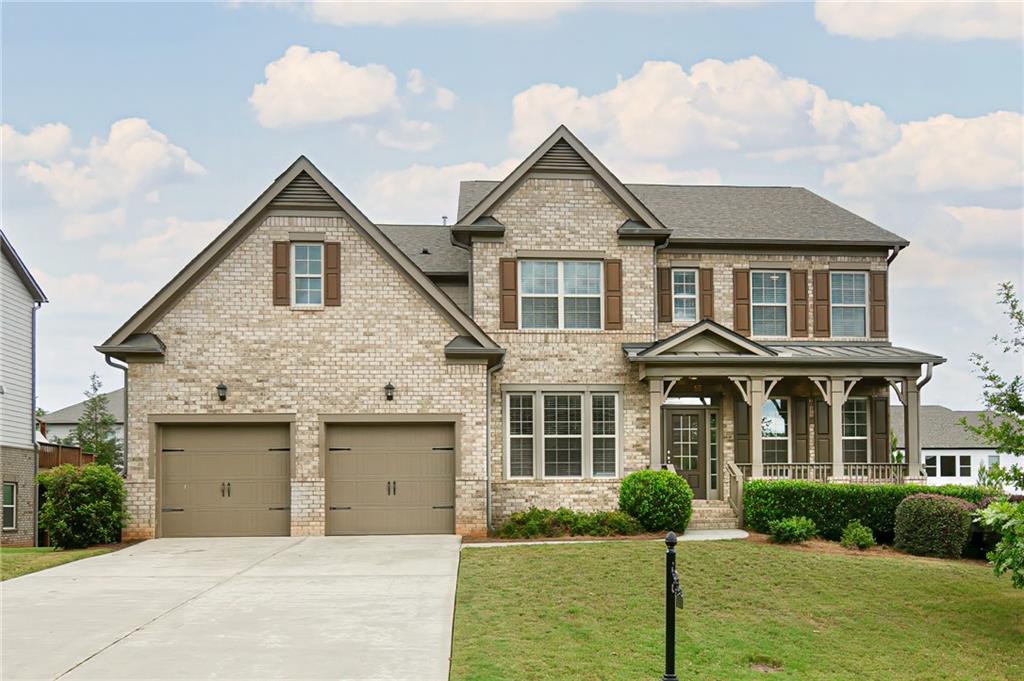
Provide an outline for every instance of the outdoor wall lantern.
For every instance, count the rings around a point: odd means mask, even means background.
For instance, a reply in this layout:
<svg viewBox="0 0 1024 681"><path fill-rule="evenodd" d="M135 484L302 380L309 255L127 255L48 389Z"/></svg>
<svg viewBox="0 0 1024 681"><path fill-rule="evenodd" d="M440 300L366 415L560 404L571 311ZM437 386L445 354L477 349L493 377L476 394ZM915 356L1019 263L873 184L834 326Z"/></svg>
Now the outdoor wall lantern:
<svg viewBox="0 0 1024 681"><path fill-rule="evenodd" d="M384 386L385 397L387 401L391 401L394 399L395 387L390 381Z"/></svg>
<svg viewBox="0 0 1024 681"><path fill-rule="evenodd" d="M219 400L222 401L226 401L228 388L223 382L218 384L216 388Z"/></svg>

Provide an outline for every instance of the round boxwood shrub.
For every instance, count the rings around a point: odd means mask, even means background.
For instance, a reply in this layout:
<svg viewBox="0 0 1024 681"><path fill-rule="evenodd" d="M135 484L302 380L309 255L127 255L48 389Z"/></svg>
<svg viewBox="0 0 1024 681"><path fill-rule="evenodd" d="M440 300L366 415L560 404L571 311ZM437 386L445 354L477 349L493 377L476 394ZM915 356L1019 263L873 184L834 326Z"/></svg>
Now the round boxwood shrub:
<svg viewBox="0 0 1024 681"><path fill-rule="evenodd" d="M874 535L871 529L863 524L858 520L852 520L844 529L841 538L840 543L844 548L865 550L875 545Z"/></svg>
<svg viewBox="0 0 1024 681"><path fill-rule="evenodd" d="M123 508L126 495L123 479L110 467L102 464L90 464L79 468L66 464L38 475L38 483L45 489L45 500L39 512L39 525L48 532L51 544L58 548L83 548L93 545L118 541L121 530L128 517Z"/></svg>
<svg viewBox="0 0 1024 681"><path fill-rule="evenodd" d="M895 549L915 555L954 558L960 557L970 535L974 505L964 500L935 494L915 494L906 498L898 505L895 515Z"/></svg>
<svg viewBox="0 0 1024 681"><path fill-rule="evenodd" d="M814 522L808 518L801 516L794 516L788 518L772 521L769 525L771 540L777 543L801 543L817 535L818 531Z"/></svg>
<svg viewBox="0 0 1024 681"><path fill-rule="evenodd" d="M684 531L688 525L692 512L693 491L682 477L670 471L643 470L632 473L625 477L620 487L619 502L620 509L634 518L648 531L674 531L680 533Z"/></svg>

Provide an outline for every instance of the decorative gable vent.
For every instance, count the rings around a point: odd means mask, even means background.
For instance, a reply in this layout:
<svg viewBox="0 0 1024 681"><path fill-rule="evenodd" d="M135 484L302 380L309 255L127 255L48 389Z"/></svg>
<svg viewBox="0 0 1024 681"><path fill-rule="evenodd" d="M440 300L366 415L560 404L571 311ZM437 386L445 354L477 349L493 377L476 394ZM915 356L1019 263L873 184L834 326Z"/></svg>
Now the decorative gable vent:
<svg viewBox="0 0 1024 681"><path fill-rule="evenodd" d="M563 139L555 143L532 167L532 171L543 172L591 172L591 168L569 143Z"/></svg>
<svg viewBox="0 0 1024 681"><path fill-rule="evenodd" d="M337 208L337 204L323 188L311 177L306 172L302 172L271 201L270 206L274 208L311 208L316 209Z"/></svg>

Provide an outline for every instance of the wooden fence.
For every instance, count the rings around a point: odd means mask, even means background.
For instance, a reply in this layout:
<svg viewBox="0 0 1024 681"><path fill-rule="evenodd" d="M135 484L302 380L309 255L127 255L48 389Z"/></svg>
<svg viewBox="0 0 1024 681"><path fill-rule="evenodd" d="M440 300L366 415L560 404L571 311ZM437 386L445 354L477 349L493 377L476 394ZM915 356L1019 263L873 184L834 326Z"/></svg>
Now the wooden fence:
<svg viewBox="0 0 1024 681"><path fill-rule="evenodd" d="M64 464L71 464L78 467L95 462L95 454L82 451L80 447L75 446L45 443L40 443L38 451L38 468L42 470L54 468Z"/></svg>

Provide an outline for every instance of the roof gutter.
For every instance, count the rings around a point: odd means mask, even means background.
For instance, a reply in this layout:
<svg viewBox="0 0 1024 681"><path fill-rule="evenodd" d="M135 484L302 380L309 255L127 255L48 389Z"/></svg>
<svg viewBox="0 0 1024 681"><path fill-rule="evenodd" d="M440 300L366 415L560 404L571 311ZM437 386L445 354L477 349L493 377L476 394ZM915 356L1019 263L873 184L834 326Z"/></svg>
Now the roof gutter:
<svg viewBox="0 0 1024 681"><path fill-rule="evenodd" d="M887 259L887 265L891 265L891 264L899 254L904 246L900 245L894 245L891 253Z"/></svg>

